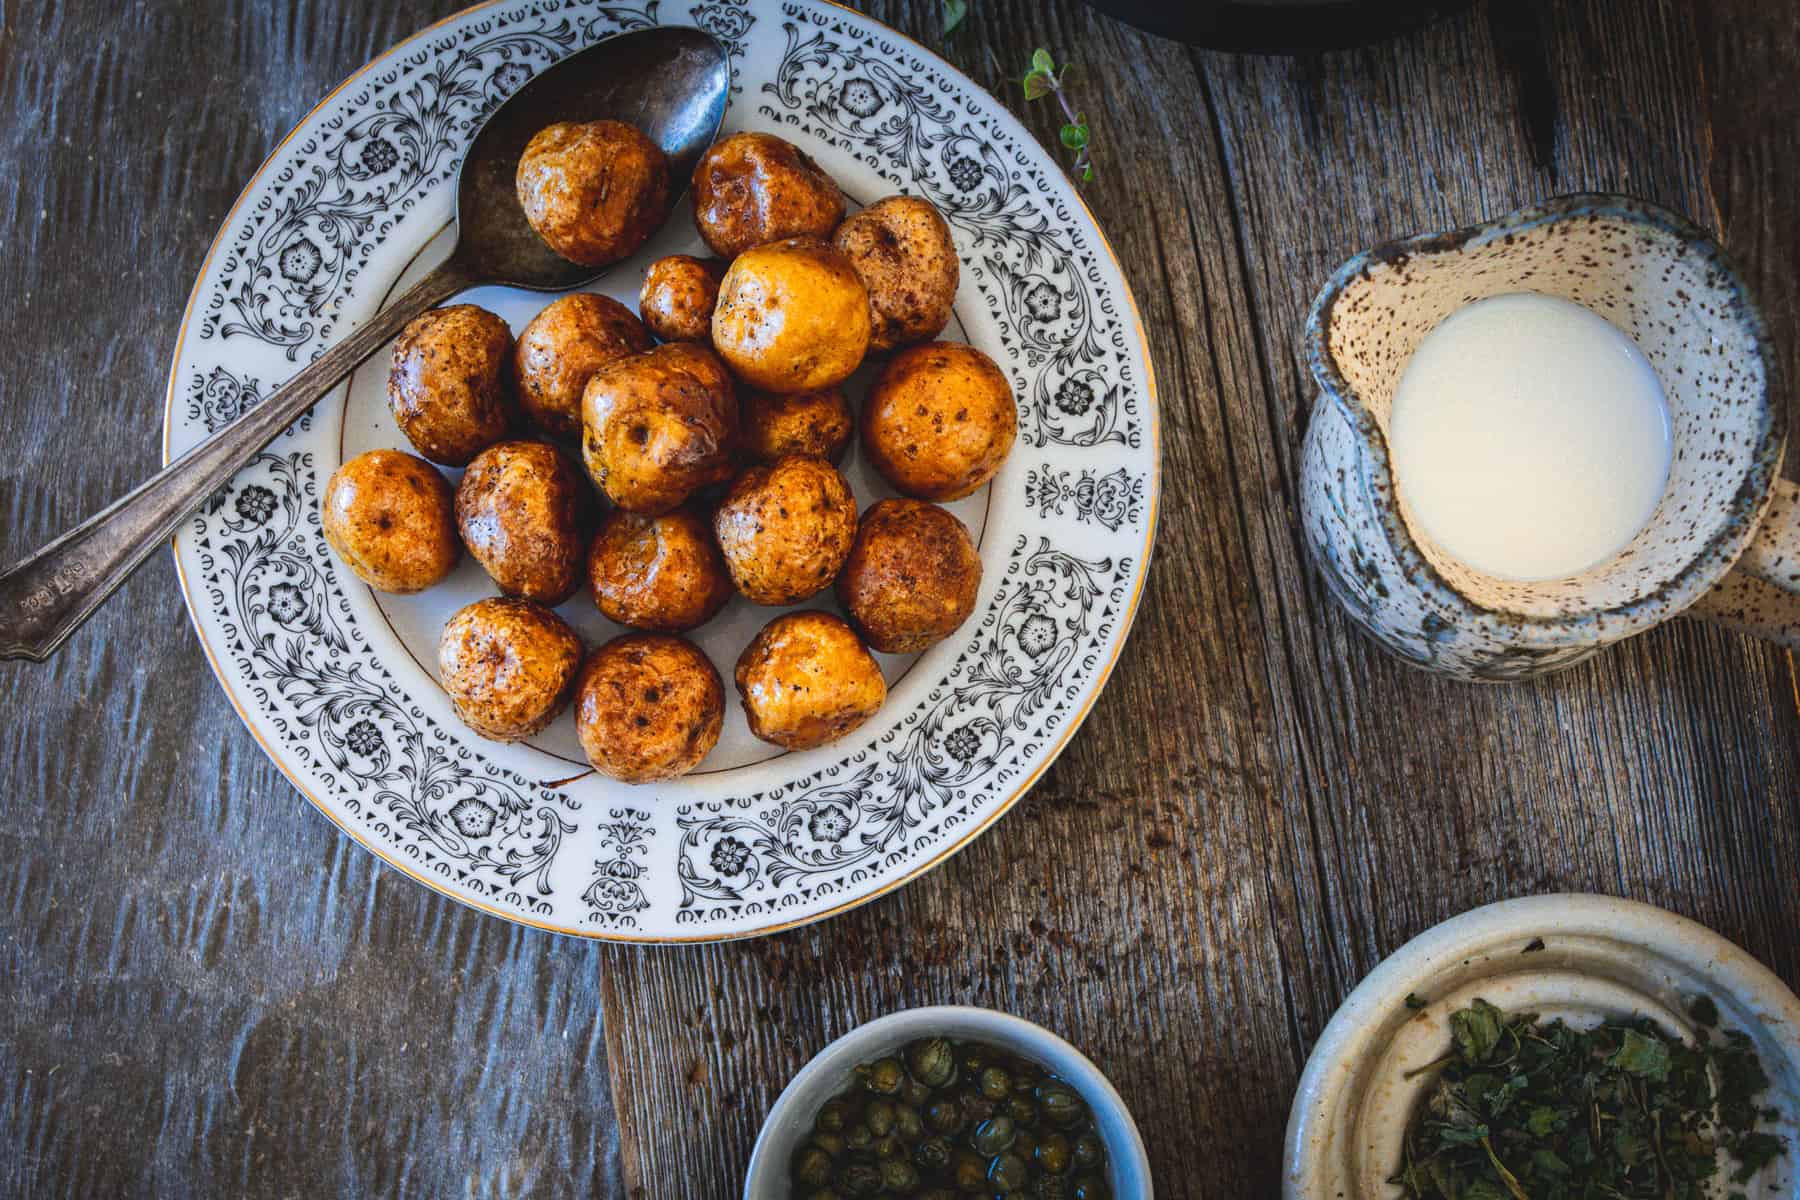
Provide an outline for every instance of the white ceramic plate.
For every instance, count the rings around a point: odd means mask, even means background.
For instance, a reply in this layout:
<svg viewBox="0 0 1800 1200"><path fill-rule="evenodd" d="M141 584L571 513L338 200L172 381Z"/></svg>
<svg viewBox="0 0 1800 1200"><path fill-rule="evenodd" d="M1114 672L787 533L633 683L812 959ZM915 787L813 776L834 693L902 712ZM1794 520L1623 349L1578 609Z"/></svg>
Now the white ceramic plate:
<svg viewBox="0 0 1800 1200"><path fill-rule="evenodd" d="M1432 927L1395 952L1354 989L1323 1031L1303 1072L1286 1133L1284 1200L1387 1200L1402 1193L1387 1181L1401 1160L1405 1128L1433 1079L1428 1071L1405 1080L1405 1072L1435 1060L1450 1042L1448 1015L1481 997L1507 1011L1530 1011L1580 1027L1617 1017L1648 1016L1676 1034L1692 1035L1688 1009L1698 995L1716 1002L1720 1028L1748 1033L1773 1084L1762 1100L1781 1114L1768 1128L1788 1141L1789 1156L1769 1166L1743 1190L1754 1200L1800 1200L1800 1001L1772 972L1718 934L1688 919L1646 904L1599 895L1542 895L1488 905ZM1410 993L1428 1001L1417 1013L1405 1004Z"/></svg>
<svg viewBox="0 0 1800 1200"><path fill-rule="evenodd" d="M814 155L861 205L896 191L926 195L947 213L964 265L956 322L948 334L982 348L1006 369L1020 397L1020 443L991 487L953 507L978 536L985 573L977 612L955 637L919 657L885 660L891 696L879 716L840 744L784 755L750 737L733 696L722 741L697 774L672 784L635 788L577 776L585 769L568 718L525 746L491 744L460 726L435 681L435 637L449 613L493 589L473 563L421 597L378 596L338 567L318 533L317 493L340 461L373 446L406 446L385 409L380 355L280 439L179 532L174 549L189 609L211 663L248 727L295 785L346 832L405 873L470 905L533 925L604 938L668 941L750 936L818 918L881 894L946 858L1005 811L1051 763L1091 707L1117 656L1141 593L1158 507L1158 421L1153 376L1134 302L1110 250L1057 163L993 97L927 51L862 16L824 3L494 1L433 26L358 71L310 113L256 174L221 230L189 300L170 381L164 456L177 455L258 399L447 251L456 164L484 115L540 68L604 35L657 22L699 25L730 46L735 82L725 128L776 131ZM647 248L596 286L632 306L647 262L669 252L702 252L685 203ZM738 600L696 637L725 675L770 612ZM486 287L465 295L521 328L547 297ZM560 609L592 646L617 633L580 595ZM862 505L891 493L853 451L845 470Z"/></svg>

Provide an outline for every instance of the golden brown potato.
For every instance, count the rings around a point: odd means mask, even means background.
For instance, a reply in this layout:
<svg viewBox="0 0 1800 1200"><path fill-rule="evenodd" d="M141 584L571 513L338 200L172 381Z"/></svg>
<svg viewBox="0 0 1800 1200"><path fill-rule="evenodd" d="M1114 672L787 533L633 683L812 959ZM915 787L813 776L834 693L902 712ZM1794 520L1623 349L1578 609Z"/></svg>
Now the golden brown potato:
<svg viewBox="0 0 1800 1200"><path fill-rule="evenodd" d="M717 742L722 725L724 695L720 676L706 656L686 639L666 634L638 633L618 637L595 652L583 667L578 685L576 715L577 733L586 756L597 772L626 783L642 783L674 778L693 770Z"/></svg>
<svg viewBox="0 0 1800 1200"><path fill-rule="evenodd" d="M766 133L740 132L718 139L695 166L691 189L696 226L712 253L729 260L756 246L799 235L828 238L844 217L845 200L837 184L815 161L786 140Z"/></svg>
<svg viewBox="0 0 1800 1200"><path fill-rule="evenodd" d="M516 410L507 363L513 345L509 327L499 316L471 304L432 309L408 324L395 342L387 387L388 404L400 429L423 457L445 465L464 466L483 449L505 438L515 424Z"/></svg>
<svg viewBox="0 0 1800 1200"><path fill-rule="evenodd" d="M625 510L653 515L678 507L699 489L726 481L733 471L738 427L738 404L730 375L711 351L690 343L669 343L601 367L590 380L583 398L583 458L590 476L612 502Z"/></svg>
<svg viewBox="0 0 1800 1200"><path fill-rule="evenodd" d="M588 578L597 608L609 619L634 628L665 632L682 632L700 626L717 614L733 593L730 579L707 522L689 508L657 516L646 516L615 510L607 516L590 548L587 561Z"/></svg>
<svg viewBox="0 0 1800 1200"><path fill-rule="evenodd" d="M861 362L868 344L870 319L867 291L848 259L828 244L815 238L795 238L755 248L737 257L725 275L712 323L713 345L737 376L756 388L781 393L807 392L835 386L848 377Z"/></svg>
<svg viewBox="0 0 1800 1200"><path fill-rule="evenodd" d="M608 297L585 293L560 297L541 311L519 335L513 362L520 406L528 419L554 437L575 439L581 432L581 399L587 382L598 368L616 359L651 348L653 341L643 324L625 306Z"/></svg>
<svg viewBox="0 0 1800 1200"><path fill-rule="evenodd" d="M908 654L921 652L955 631L974 611L981 579L981 560L967 528L952 513L927 502L909 499L884 499L864 512L853 548L838 581L838 593L857 631L871 647L885 653Z"/></svg>
<svg viewBox="0 0 1800 1200"><path fill-rule="evenodd" d="M671 255L651 263L640 292L640 309L645 325L662 341L710 341L711 319L726 264L716 259L702 259L687 255Z"/></svg>
<svg viewBox="0 0 1800 1200"><path fill-rule="evenodd" d="M847 218L834 234L834 245L849 258L869 292L872 323L870 350L884 351L936 338L950 321L961 270L950 229L942 214L927 199L892 195Z"/></svg>
<svg viewBox="0 0 1800 1200"><path fill-rule="evenodd" d="M872 463L897 490L916 498L945 502L969 495L994 477L1010 452L1017 433L1017 410L1010 383L997 365L978 349L958 343L935 342L902 350L888 364L869 391L862 420L862 440Z"/></svg>
<svg viewBox="0 0 1800 1200"><path fill-rule="evenodd" d="M510 441L488 448L471 462L457 488L455 500L456 520L463 542L503 593L554 606L568 599L580 584L590 493L576 468L554 447L544 442Z"/></svg>
<svg viewBox="0 0 1800 1200"><path fill-rule="evenodd" d="M793 454L839 460L848 444L854 428L849 404L841 389L835 387L790 395L750 390L743 400L741 443L745 457L756 462L769 462Z"/></svg>
<svg viewBox="0 0 1800 1200"><path fill-rule="evenodd" d="M832 583L847 557L856 534L857 515L854 497L842 475L825 459L789 455L772 464L749 467L732 485L714 514L714 532L734 584L751 602L769 606L792 604L816 594Z"/></svg>
<svg viewBox="0 0 1800 1200"><path fill-rule="evenodd" d="M564 709L572 693L583 650L578 636L558 615L530 600L492 596L464 607L453 616L439 637L438 656L440 679L459 717L476 732L499 741L517 741L543 730Z"/></svg>
<svg viewBox="0 0 1800 1200"><path fill-rule="evenodd" d="M321 504L321 525L328 544L358 577L376 590L404 594L422 591L445 578L455 567L463 549L457 540L450 485L437 470L421 459L399 451L378 448L343 463L330 477Z"/></svg>
<svg viewBox="0 0 1800 1200"><path fill-rule="evenodd" d="M573 262L592 267L604 266L630 256L657 230L667 214L669 186L668 160L660 147L636 127L611 119L581 123L559 122L541 129L527 144L515 172L518 198L529 224L555 253Z"/></svg>
<svg viewBox="0 0 1800 1200"><path fill-rule="evenodd" d="M837 740L861 725L880 708L886 697L886 686L878 664L844 621L828 613L809 611L779 615L752 640L736 663L735 680L753 735L790 750L810 749Z"/></svg>

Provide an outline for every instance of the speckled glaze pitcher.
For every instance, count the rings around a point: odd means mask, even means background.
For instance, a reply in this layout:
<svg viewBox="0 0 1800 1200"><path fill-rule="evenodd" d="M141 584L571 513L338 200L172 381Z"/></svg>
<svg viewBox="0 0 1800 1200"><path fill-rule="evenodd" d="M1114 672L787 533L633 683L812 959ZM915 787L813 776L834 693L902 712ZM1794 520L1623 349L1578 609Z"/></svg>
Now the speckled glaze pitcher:
<svg viewBox="0 0 1800 1200"><path fill-rule="evenodd" d="M1560 670L1682 611L1800 647L1800 489L1778 477L1788 425L1763 322L1742 281L1716 242L1688 220L1654 205L1620 196L1589 194L1561 197L1476 226L1384 245L1351 259L1335 273L1315 301L1305 332L1311 369L1321 389L1303 447L1302 510L1306 540L1332 592L1357 623L1395 654L1418 666L1468 680L1513 680ZM1396 488L1386 441L1391 400L1400 376L1420 339L1451 312L1480 298L1522 290L1582 303L1632 336L1657 370L1670 406L1673 452L1666 492L1647 526L1614 558L1567 580L1524 582L1484 574L1445 554L1420 532L1409 517L1403 479Z"/></svg>

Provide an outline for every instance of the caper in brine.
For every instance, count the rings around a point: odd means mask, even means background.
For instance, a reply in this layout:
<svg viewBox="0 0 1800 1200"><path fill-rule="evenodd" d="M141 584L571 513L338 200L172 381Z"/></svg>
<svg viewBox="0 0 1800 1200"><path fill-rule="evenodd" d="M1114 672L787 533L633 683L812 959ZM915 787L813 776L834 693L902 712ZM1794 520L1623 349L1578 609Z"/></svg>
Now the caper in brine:
<svg viewBox="0 0 1800 1200"><path fill-rule="evenodd" d="M958 1056L961 1069L971 1075L976 1075L987 1066L990 1060L990 1054L986 1047L973 1043L964 1043L958 1049Z"/></svg>
<svg viewBox="0 0 1800 1200"><path fill-rule="evenodd" d="M1093 1169L1104 1163L1105 1157L1103 1144L1096 1133L1090 1131L1081 1135L1075 1142L1073 1152L1075 1165L1083 1169Z"/></svg>
<svg viewBox="0 0 1800 1200"><path fill-rule="evenodd" d="M926 1110L924 1116L926 1126L938 1133L951 1133L962 1123L962 1109L954 1097L944 1097L933 1101Z"/></svg>
<svg viewBox="0 0 1800 1200"><path fill-rule="evenodd" d="M832 1098L823 1105L815 1119L814 1128L820 1131L832 1133L841 1132L847 1123L847 1105L842 1098Z"/></svg>
<svg viewBox="0 0 1800 1200"><path fill-rule="evenodd" d="M830 1156L835 1157L843 1153L846 1148L845 1139L840 1134L825 1132L817 1132L812 1136L811 1144L816 1146Z"/></svg>
<svg viewBox="0 0 1800 1200"><path fill-rule="evenodd" d="M1059 1132L1053 1132L1041 1139L1037 1145L1035 1159L1041 1170L1053 1175L1060 1175L1069 1169L1073 1155L1071 1144L1066 1136Z"/></svg>
<svg viewBox="0 0 1800 1200"><path fill-rule="evenodd" d="M868 1157L856 1156L840 1165L834 1180L835 1186L848 1197L874 1196L883 1188L882 1176L878 1165Z"/></svg>
<svg viewBox="0 0 1800 1200"><path fill-rule="evenodd" d="M911 1043L906 1052L908 1065L914 1078L929 1087L936 1088L948 1084L956 1073L956 1057L950 1042L942 1038L929 1038Z"/></svg>
<svg viewBox="0 0 1800 1200"><path fill-rule="evenodd" d="M878 1138L871 1144L871 1150L879 1159L887 1159L903 1155L904 1148L898 1139L890 1135Z"/></svg>
<svg viewBox="0 0 1800 1200"><path fill-rule="evenodd" d="M905 1077L905 1070L898 1059L890 1057L878 1060L869 1067L864 1079L865 1085L869 1091L882 1095L893 1095L899 1091Z"/></svg>
<svg viewBox="0 0 1800 1200"><path fill-rule="evenodd" d="M1053 1124L1066 1127L1079 1121L1085 1114L1085 1105L1072 1089L1061 1083L1052 1081L1040 1085L1036 1092L1036 1099L1044 1117Z"/></svg>
<svg viewBox="0 0 1800 1200"><path fill-rule="evenodd" d="M868 1125L860 1123L851 1127L844 1135L845 1142L850 1148L858 1150L867 1150L874 1141L874 1135Z"/></svg>
<svg viewBox="0 0 1800 1200"><path fill-rule="evenodd" d="M900 1099L906 1104L916 1108L921 1108L928 1102L932 1090L926 1085L909 1075L904 1081L898 1094Z"/></svg>
<svg viewBox="0 0 1800 1200"><path fill-rule="evenodd" d="M985 1193L988 1185L986 1162L967 1151L958 1153L955 1159L952 1174L952 1181L957 1188L966 1193Z"/></svg>
<svg viewBox="0 0 1800 1200"><path fill-rule="evenodd" d="M877 1137L883 1137L892 1131L895 1118L895 1105L890 1101L884 1098L871 1101L863 1115L863 1121Z"/></svg>
<svg viewBox="0 0 1800 1200"><path fill-rule="evenodd" d="M970 1089L959 1095L959 1101L966 1123L976 1124L993 1114L997 1106L975 1089Z"/></svg>
<svg viewBox="0 0 1800 1200"><path fill-rule="evenodd" d="M1029 1099L1015 1095L1007 1100L1002 1107L1003 1111L1021 1125L1030 1125L1036 1123L1038 1116L1037 1108Z"/></svg>
<svg viewBox="0 0 1800 1200"><path fill-rule="evenodd" d="M918 1187L920 1180L918 1173L904 1158L890 1158L881 1162L880 1168L884 1185L889 1191L898 1193L908 1191Z"/></svg>
<svg viewBox="0 0 1800 1200"><path fill-rule="evenodd" d="M1011 1118L1000 1114L983 1121L976 1126L971 1137L971 1144L978 1153L988 1157L993 1157L1011 1148L1016 1138L1016 1127Z"/></svg>
<svg viewBox="0 0 1800 1200"><path fill-rule="evenodd" d="M1086 1175L1076 1180L1070 1194L1071 1200L1109 1200L1111 1193L1105 1181L1096 1176Z"/></svg>
<svg viewBox="0 0 1800 1200"><path fill-rule="evenodd" d="M952 1157L952 1151L948 1142L942 1137L931 1137L919 1142L914 1151L914 1158L919 1167L934 1174L945 1170L950 1164Z"/></svg>
<svg viewBox="0 0 1800 1200"><path fill-rule="evenodd" d="M1011 1085L1011 1077L1004 1068L993 1066L983 1069L978 1078L978 1087L984 1097L996 1101L1004 1100L1008 1096Z"/></svg>
<svg viewBox="0 0 1800 1200"><path fill-rule="evenodd" d="M830 1154L815 1145L809 1145L798 1152L793 1162L792 1176L795 1181L811 1187L821 1187L831 1182L834 1165Z"/></svg>
<svg viewBox="0 0 1800 1200"><path fill-rule="evenodd" d="M898 1105L895 1112L893 1131L895 1136L909 1143L916 1142L923 1133L923 1123L918 1108Z"/></svg>
<svg viewBox="0 0 1800 1200"><path fill-rule="evenodd" d="M1004 1153L992 1160L988 1174L988 1182L1000 1193L1022 1192L1029 1183L1030 1175L1026 1162L1016 1154Z"/></svg>

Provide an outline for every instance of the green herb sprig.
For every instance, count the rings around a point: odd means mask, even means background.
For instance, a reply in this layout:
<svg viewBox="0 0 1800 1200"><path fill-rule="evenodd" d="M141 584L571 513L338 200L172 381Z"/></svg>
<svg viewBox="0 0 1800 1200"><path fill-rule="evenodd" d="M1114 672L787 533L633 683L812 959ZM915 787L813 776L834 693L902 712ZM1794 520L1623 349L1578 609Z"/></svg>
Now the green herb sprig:
<svg viewBox="0 0 1800 1200"><path fill-rule="evenodd" d="M1756 1100L1771 1085L1746 1034L1713 1032L1717 1008L1695 1005L1696 1043L1684 1044L1647 1019L1608 1023L1579 1032L1558 1021L1540 1025L1536 1013L1507 1014L1482 999L1451 1015L1452 1049L1428 1068L1440 1071L1427 1100L1407 1130L1404 1164L1392 1179L1411 1200L1580 1200L1589 1196L1625 1200L1706 1200L1709 1183L1725 1171L1740 1186L1785 1152L1785 1142L1756 1126L1778 1115ZM1721 1149L1736 1165L1720 1161Z"/></svg>
<svg viewBox="0 0 1800 1200"><path fill-rule="evenodd" d="M1070 166L1070 172L1083 183L1090 182L1095 176L1090 152L1091 130L1086 117L1071 104L1065 89L1065 80L1070 66L1066 63L1059 69L1048 51L1040 47L1034 51L1029 69L1021 80L1027 102L1038 100L1048 95L1054 95L1066 120L1058 133L1062 144L1076 155Z"/></svg>

